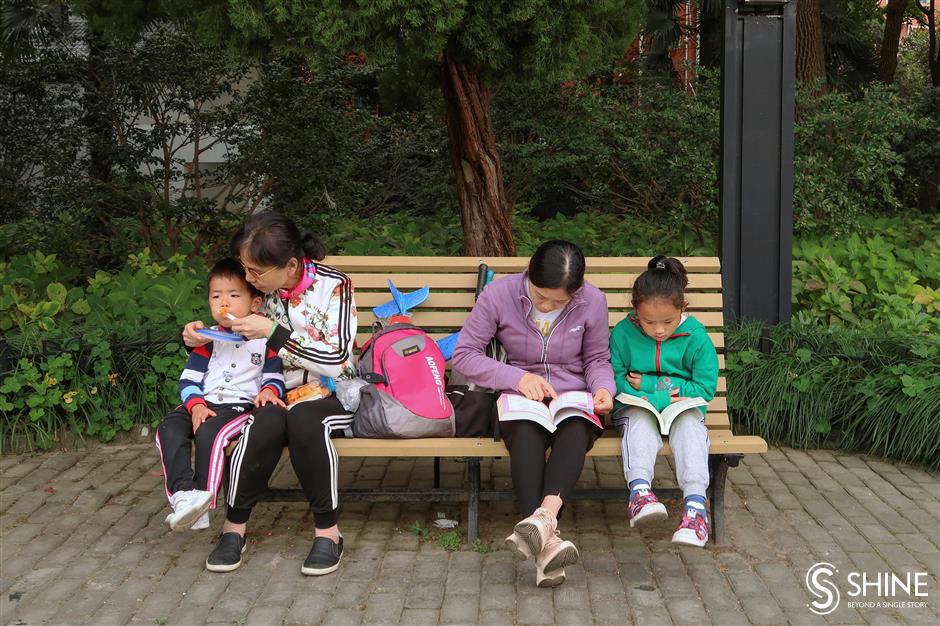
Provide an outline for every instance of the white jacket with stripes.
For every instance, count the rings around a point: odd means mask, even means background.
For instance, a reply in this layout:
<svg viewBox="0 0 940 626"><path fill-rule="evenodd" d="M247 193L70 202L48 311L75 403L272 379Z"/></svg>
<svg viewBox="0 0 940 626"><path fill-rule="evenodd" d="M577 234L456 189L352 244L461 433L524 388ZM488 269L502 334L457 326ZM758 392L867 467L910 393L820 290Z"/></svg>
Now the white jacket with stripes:
<svg viewBox="0 0 940 626"><path fill-rule="evenodd" d="M291 389L323 375L335 379L347 379L355 376L355 357L353 351L357 329L357 313L352 282L343 272L326 265L315 263L316 271L314 281L303 293L285 300L277 293L267 295L264 304L264 314L278 324L267 345L283 359L283 371L286 388Z"/></svg>

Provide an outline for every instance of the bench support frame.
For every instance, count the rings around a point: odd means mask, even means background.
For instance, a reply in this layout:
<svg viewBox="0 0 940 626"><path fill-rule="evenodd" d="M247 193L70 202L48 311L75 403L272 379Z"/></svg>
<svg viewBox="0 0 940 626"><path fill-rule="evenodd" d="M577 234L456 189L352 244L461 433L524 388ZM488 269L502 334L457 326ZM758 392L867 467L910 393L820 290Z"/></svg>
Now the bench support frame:
<svg viewBox="0 0 940 626"><path fill-rule="evenodd" d="M468 540L470 544L479 539L479 510L481 501L511 501L515 499L514 491L481 490L480 466L481 456L461 459L467 463L468 485L464 488L440 489L440 469L439 458L435 458L434 488L413 490L393 489L350 489L341 491L341 500L356 502L399 502L428 501L440 503L467 503L467 524ZM710 482L707 495L710 503L710 520L713 540L716 545L726 544L725 489L728 468L738 466L743 454L710 454L709 459ZM627 500L628 490L624 488L580 489L573 494L572 500ZM261 499L268 501L306 501L301 489L269 489ZM675 488L655 489L659 497L681 499L683 495L681 489ZM624 523L626 523L626 511L624 511Z"/></svg>

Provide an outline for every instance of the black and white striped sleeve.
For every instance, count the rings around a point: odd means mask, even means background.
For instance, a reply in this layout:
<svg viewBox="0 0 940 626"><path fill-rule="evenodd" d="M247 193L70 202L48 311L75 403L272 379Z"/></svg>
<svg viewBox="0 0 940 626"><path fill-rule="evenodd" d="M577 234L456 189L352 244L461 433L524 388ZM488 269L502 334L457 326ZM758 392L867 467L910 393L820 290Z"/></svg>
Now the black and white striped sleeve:
<svg viewBox="0 0 940 626"><path fill-rule="evenodd" d="M305 328L292 330L279 323L268 342L268 346L279 354L286 362L295 364L314 374L335 378L341 374L351 358L357 327L357 317L352 284L348 276L337 270L322 265L317 268L321 280L315 289L330 289L329 295L321 291L306 294L308 307L312 301L320 305L316 310L321 313Z"/></svg>

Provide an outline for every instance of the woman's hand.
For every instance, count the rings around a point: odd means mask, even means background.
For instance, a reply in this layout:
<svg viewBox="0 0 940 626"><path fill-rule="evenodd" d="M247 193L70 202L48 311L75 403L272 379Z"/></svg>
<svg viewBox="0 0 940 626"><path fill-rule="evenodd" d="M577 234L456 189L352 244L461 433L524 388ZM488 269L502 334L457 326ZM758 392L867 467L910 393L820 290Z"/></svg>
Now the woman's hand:
<svg viewBox="0 0 940 626"><path fill-rule="evenodd" d="M611 411L613 407L613 399L610 391L604 388L600 388L593 396L594 406L595 413L599 415L605 415Z"/></svg>
<svg viewBox="0 0 940 626"><path fill-rule="evenodd" d="M257 339L262 338L267 339L273 331L276 322L260 315L251 314L245 317L232 320L230 327L232 331L242 335L247 339Z"/></svg>
<svg viewBox="0 0 940 626"><path fill-rule="evenodd" d="M634 372L629 372L627 376L627 382L636 390L640 390L642 375L638 373Z"/></svg>
<svg viewBox="0 0 940 626"><path fill-rule="evenodd" d="M183 330L182 337L184 344L188 347L193 348L207 344L211 341L209 338L196 332L197 330L205 327L202 321L197 320L186 324Z"/></svg>
<svg viewBox="0 0 940 626"><path fill-rule="evenodd" d="M528 399L541 402L547 396L557 399L557 394L553 387L541 376L531 373L525 373L517 385L517 389Z"/></svg>

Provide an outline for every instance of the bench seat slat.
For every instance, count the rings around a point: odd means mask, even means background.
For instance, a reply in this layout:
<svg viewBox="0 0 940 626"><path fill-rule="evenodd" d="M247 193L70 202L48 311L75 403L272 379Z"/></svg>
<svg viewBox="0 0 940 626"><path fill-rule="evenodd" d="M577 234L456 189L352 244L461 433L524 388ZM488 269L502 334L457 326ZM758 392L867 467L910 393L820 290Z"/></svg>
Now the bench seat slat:
<svg viewBox="0 0 940 626"><path fill-rule="evenodd" d="M460 438L458 439L419 439L397 440L355 439L334 439L334 443L340 456L376 457L480 457L509 456L504 443L495 441L491 438ZM713 454L736 453L762 453L767 451L767 444L759 437L722 434L709 430L711 445L709 452ZM620 456L620 438L612 433L598 439L588 456ZM667 441L659 454L664 455L671 453Z"/></svg>

